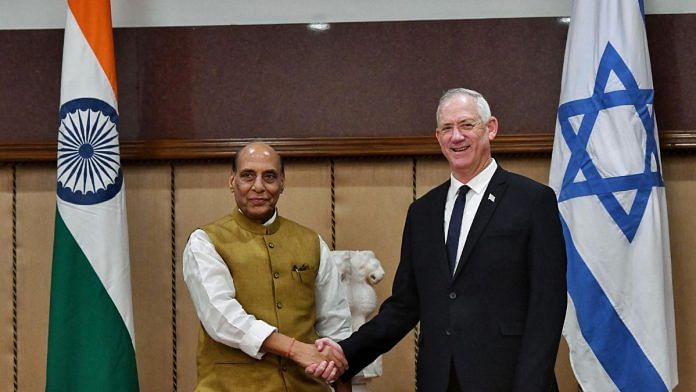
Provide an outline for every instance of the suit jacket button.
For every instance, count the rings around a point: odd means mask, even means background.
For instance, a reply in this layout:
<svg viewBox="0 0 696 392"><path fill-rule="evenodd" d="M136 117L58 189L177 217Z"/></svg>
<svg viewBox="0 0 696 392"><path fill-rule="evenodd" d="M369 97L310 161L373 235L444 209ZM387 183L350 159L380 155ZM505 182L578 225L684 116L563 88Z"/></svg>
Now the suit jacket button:
<svg viewBox="0 0 696 392"><path fill-rule="evenodd" d="M450 336L452 333L450 329L446 329L445 334L448 336Z"/></svg>
<svg viewBox="0 0 696 392"><path fill-rule="evenodd" d="M456 299L457 295L455 292L451 292L449 295L449 298L452 299Z"/></svg>

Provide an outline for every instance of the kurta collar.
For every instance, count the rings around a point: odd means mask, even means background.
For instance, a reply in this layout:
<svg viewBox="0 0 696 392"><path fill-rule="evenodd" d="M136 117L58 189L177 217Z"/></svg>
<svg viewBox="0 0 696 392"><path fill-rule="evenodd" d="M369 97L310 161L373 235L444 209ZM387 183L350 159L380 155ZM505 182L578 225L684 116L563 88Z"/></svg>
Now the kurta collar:
<svg viewBox="0 0 696 392"><path fill-rule="evenodd" d="M277 208L272 216L269 220L262 224L255 222L247 217L237 208L233 213L233 218L239 225L243 229L259 235L267 235L276 233L279 230L280 220L277 214Z"/></svg>

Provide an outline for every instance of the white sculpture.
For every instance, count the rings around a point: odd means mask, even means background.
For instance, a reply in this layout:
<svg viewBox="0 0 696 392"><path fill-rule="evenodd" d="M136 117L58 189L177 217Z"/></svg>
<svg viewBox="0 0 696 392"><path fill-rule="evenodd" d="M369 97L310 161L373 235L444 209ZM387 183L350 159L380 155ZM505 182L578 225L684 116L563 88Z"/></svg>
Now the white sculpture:
<svg viewBox="0 0 696 392"><path fill-rule="evenodd" d="M385 273L380 262L371 251L332 251L333 262L338 266L351 313L352 327L354 331L364 324L368 315L378 307L376 294L372 286L379 283L384 277ZM353 378L353 392L367 391L365 384L372 378L382 375L381 356Z"/></svg>

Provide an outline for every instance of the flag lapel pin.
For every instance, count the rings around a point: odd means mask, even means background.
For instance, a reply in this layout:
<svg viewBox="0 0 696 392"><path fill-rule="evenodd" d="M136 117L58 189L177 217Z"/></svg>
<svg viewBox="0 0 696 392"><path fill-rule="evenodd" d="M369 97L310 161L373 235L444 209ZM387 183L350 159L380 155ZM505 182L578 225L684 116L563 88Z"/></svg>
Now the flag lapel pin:
<svg viewBox="0 0 696 392"><path fill-rule="evenodd" d="M488 196L488 200L492 202L495 202L496 197L492 194L489 194Z"/></svg>

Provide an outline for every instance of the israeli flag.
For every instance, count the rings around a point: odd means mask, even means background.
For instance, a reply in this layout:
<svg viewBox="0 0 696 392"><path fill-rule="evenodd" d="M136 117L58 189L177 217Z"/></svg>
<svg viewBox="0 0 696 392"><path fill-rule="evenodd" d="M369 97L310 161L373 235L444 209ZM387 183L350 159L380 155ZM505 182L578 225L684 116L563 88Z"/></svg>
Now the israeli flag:
<svg viewBox="0 0 696 392"><path fill-rule="evenodd" d="M572 367L583 391L671 391L678 383L668 224L657 130L653 105L654 94L644 21L642 0L574 0L567 43L549 183L557 193L568 257L568 308L563 333L569 345Z"/></svg>

